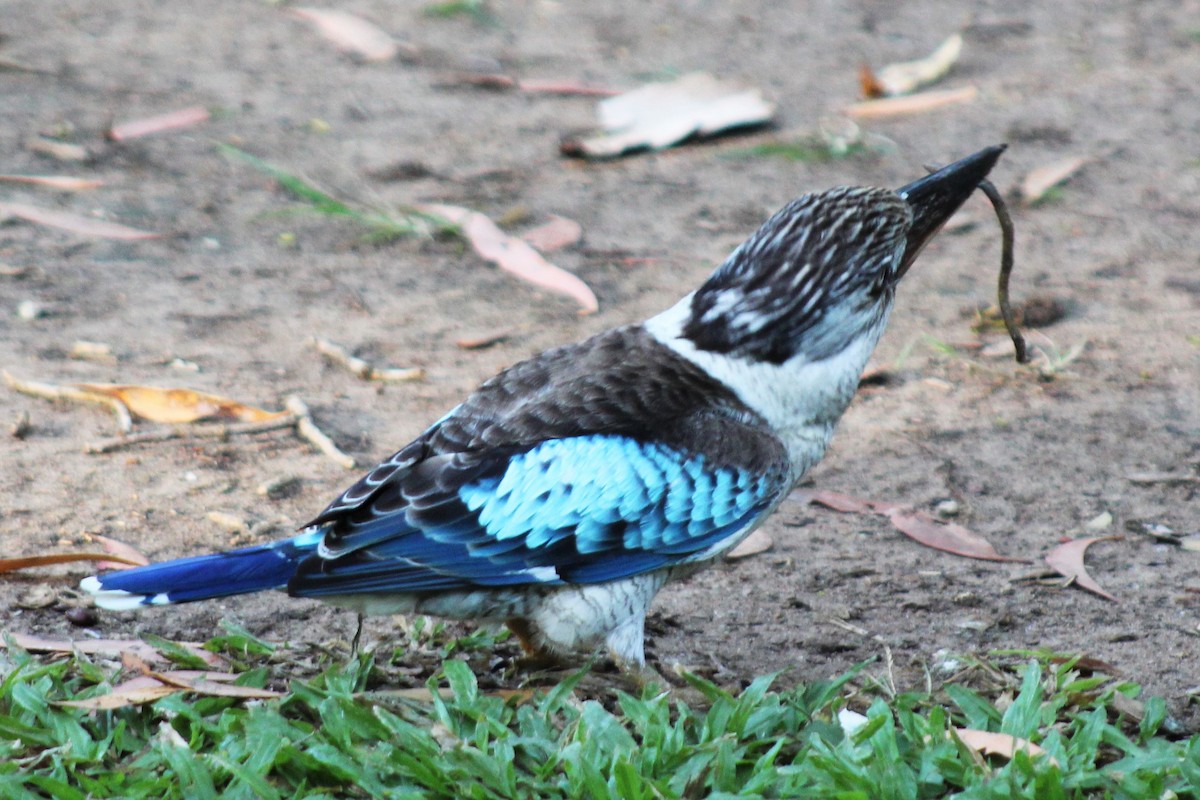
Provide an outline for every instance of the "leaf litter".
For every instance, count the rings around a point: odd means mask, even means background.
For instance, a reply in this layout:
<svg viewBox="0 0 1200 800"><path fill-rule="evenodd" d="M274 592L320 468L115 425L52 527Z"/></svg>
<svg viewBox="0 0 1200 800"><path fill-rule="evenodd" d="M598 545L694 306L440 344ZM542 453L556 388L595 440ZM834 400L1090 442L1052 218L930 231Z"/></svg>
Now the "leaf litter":
<svg viewBox="0 0 1200 800"><path fill-rule="evenodd" d="M195 106L175 111L113 125L105 132L105 139L116 142L123 142L167 131L183 129L207 122L211 117L209 110L202 106Z"/></svg>
<svg viewBox="0 0 1200 800"><path fill-rule="evenodd" d="M936 82L948 74L962 53L963 41L961 34L955 33L942 42L930 55L920 59L887 65L876 72L864 63L860 73L860 77L864 95L869 98L891 97L910 94L920 87Z"/></svg>
<svg viewBox="0 0 1200 800"><path fill-rule="evenodd" d="M373 23L345 11L302 7L290 8L290 13L308 22L328 41L341 51L352 54L370 62L380 62L392 60L400 53L401 47L387 32Z"/></svg>
<svg viewBox="0 0 1200 800"><path fill-rule="evenodd" d="M1059 545L1046 555L1045 562L1057 573L1069 579L1070 583L1113 602L1120 602L1117 598L1102 588L1089 574L1084 565L1084 556L1086 551L1092 544L1102 541L1118 541L1124 538L1120 536L1101 536L1074 539Z"/></svg>
<svg viewBox="0 0 1200 800"><path fill-rule="evenodd" d="M836 492L803 490L793 493L793 497L804 503L814 503L842 513L874 514L886 517L897 530L915 541L928 547L964 557L981 560L1028 563L1028 559L1005 556L998 553L984 537L958 524L942 522L926 512L915 510L907 505L862 499Z"/></svg>
<svg viewBox="0 0 1200 800"><path fill-rule="evenodd" d="M600 101L596 107L602 134L585 138L568 138L561 146L563 154L593 158L612 158L639 149L663 149L680 143L693 136L706 137L731 130L765 125L775 117L776 107L765 100L758 89L749 89L727 81L722 81L706 73L697 72L685 75L673 81L652 84Z"/></svg>
<svg viewBox="0 0 1200 800"><path fill-rule="evenodd" d="M131 227L116 223L54 209L48 209L24 203L8 202L0 202L0 218L7 216L85 236L133 241L138 240L161 238L160 234Z"/></svg>

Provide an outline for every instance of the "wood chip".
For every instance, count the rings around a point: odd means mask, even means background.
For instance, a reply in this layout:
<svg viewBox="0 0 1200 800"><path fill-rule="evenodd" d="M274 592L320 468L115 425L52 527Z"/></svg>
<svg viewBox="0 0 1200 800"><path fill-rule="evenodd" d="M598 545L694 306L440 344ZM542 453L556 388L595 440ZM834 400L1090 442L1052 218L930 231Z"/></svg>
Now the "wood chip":
<svg viewBox="0 0 1200 800"><path fill-rule="evenodd" d="M317 427L306 404L298 396L292 395L285 400L285 407L294 414L297 420L297 431L299 435L327 456L346 469L353 469L356 465L355 459L339 449L328 436Z"/></svg>
<svg viewBox="0 0 1200 800"><path fill-rule="evenodd" d="M979 93L976 86L968 86L959 89L930 91L898 97L891 97L860 102L846 107L842 113L855 119L878 119L911 114L923 113L949 106L973 101Z"/></svg>

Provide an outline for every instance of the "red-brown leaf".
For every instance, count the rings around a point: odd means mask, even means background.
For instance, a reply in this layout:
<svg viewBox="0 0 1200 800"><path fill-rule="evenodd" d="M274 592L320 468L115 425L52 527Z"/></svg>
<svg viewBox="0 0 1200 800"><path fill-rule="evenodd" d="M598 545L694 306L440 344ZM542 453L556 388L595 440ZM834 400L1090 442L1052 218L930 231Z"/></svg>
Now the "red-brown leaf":
<svg viewBox="0 0 1200 800"><path fill-rule="evenodd" d="M1084 589L1113 602L1120 602L1116 597L1106 591L1088 574L1084 565L1084 553L1092 543L1108 540L1121 540L1120 536L1105 536L1103 537L1090 537L1071 540L1054 548L1045 558L1046 563L1057 572Z"/></svg>
<svg viewBox="0 0 1200 800"><path fill-rule="evenodd" d="M163 114L113 125L106 133L106 138L112 141L122 142L166 131L190 127L210 120L210 112L202 106L195 106Z"/></svg>
<svg viewBox="0 0 1200 800"><path fill-rule="evenodd" d="M504 233L494 222L479 212L456 206L440 204L422 204L416 207L420 212L444 219L455 225L481 257L529 282L575 299L581 305L581 313L595 313L598 309L598 302L592 290L579 278L547 261L527 243Z"/></svg>
<svg viewBox="0 0 1200 800"><path fill-rule="evenodd" d="M893 525L905 535L929 547L965 557L983 560L1011 562L1025 562L1025 559L1007 557L999 554L987 540L978 534L958 524L940 522L928 514L919 511L897 509L887 515Z"/></svg>
<svg viewBox="0 0 1200 800"><path fill-rule="evenodd" d="M7 216L17 217L33 223L54 227L81 235L126 240L137 240L159 238L160 234L141 230L110 222L82 216L68 212L42 208L22 203L0 202L0 217Z"/></svg>

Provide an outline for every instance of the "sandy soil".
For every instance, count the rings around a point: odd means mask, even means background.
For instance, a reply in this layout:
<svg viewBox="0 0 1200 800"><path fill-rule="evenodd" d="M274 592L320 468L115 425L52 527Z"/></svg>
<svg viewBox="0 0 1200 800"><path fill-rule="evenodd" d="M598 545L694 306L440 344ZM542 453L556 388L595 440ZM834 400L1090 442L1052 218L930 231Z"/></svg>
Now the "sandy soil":
<svg viewBox="0 0 1200 800"><path fill-rule="evenodd" d="M1012 145L993 177L1008 190L1030 169L1073 155L1091 159L1051 203L1019 211L1015 298L1053 297L1065 304L1066 318L1030 335L1051 357L1049 376L978 351L971 310L993 299L999 236L982 199L964 211L977 222L933 243L906 282L877 358L892 380L863 390L811 482L817 487L932 509L947 498L1003 552L1036 560L1106 511L1113 519L1087 557L1090 571L1120 604L1072 588L1020 580L1040 567L970 561L916 546L880 520L787 503L767 526L773 551L713 569L662 594L650 623L652 656L741 676L786 668L788 681L820 679L890 648L900 686L922 685L938 654L1034 647L1091 654L1169 699L1177 716L1195 722L1187 693L1199 684L1200 556L1126 529L1130 523L1153 521L1187 534L1200 530L1200 161L1200 2L856 2L792 9L785 3L495 3L493 24L425 16L421 4L358 0L346 4L413 47L403 59L368 66L339 53L281 7L261 2L0 3L0 57L36 71L6 70L0 78L0 145L4 173L70 173L104 180L102 189L70 195L4 184L0 198L91 214L168 234L142 243L85 238L19 222L0 226L0 366L25 379L184 385L274 407L290 393L306 398L321 425L364 465L388 455L497 369L547 347L653 314L693 286L769 213L801 192L846 183L897 186L950 159L1002 140ZM29 435L0 445L0 548L5 556L74 549L85 531L124 539L157 560L227 546L237 537L207 517L213 510L284 529L308 519L354 476L285 432L222 442L175 442L88 456L83 445L114 434L113 419L97 408L54 404L1 390L0 418L6 429L28 413ZM596 165L559 156L560 136L592 125L594 101L440 86L447 71L479 67L625 87L698 68L761 87L781 108L776 131ZM383 207L430 199L474 207L496 218L561 214L583 223L585 242L553 257L596 289L602 311L591 317L488 266L452 241L362 242L360 228L324 215L280 213L296 206L270 179L218 153L215 142L233 142L344 197ZM975 103L869 126L895 146L882 154L822 163L726 157L737 146L812 132L821 118L857 97L857 66L915 58L963 28L966 52L945 86L978 85ZM103 614L95 631L108 637L142 632L204 640L227 615L268 637L319 640L347 635L351 617L305 602L265 596L129 615ZM63 616L79 566L0 582L3 628L82 636ZM385 387L356 380L304 346L317 333L385 365L426 367L426 382ZM117 146L100 140L107 124L194 105L216 110L212 123ZM88 165L54 163L27 148L29 136L66 130L97 153ZM67 357L78 339L111 344L118 359L109 365ZM299 491L274 501L255 494L261 483L295 475ZM463 351L455 340L505 330L512 336L491 349ZM24 321L14 311L23 299L39 302L49 315ZM40 585L49 580L59 602L34 610ZM1128 478L1138 473L1171 473L1184 479L1140 484ZM194 374L168 366L176 358L199 365ZM388 637L391 622L379 620L368 634ZM377 177L399 163L402 179Z"/></svg>

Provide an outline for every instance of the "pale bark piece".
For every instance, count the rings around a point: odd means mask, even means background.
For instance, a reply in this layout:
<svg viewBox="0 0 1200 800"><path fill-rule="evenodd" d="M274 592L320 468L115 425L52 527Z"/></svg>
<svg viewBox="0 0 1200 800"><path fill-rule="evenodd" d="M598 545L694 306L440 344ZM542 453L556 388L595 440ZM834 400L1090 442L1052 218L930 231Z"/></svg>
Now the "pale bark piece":
<svg viewBox="0 0 1200 800"><path fill-rule="evenodd" d="M1090 537L1075 539L1055 547L1045 558L1046 563L1057 572L1070 580L1076 585L1090 592L1113 602L1120 602L1117 598L1102 588L1088 573L1084 565L1084 554L1089 546L1099 541L1120 540L1120 536L1104 536L1102 537Z"/></svg>
<svg viewBox="0 0 1200 800"><path fill-rule="evenodd" d="M942 42L935 51L925 58L885 66L870 76L873 90L868 96L897 96L910 94L920 87L936 82L946 75L960 56L964 41L960 34L955 33Z"/></svg>
<svg viewBox="0 0 1200 800"><path fill-rule="evenodd" d="M96 219L58 210L48 209L22 203L0 202L0 217L7 216L17 217L33 223L57 228L81 235L87 236L125 240L139 240L160 238L161 234L137 229L116 223Z"/></svg>
<svg viewBox="0 0 1200 800"><path fill-rule="evenodd" d="M201 124L210 120L210 112L202 106L191 107L163 114L113 125L106 133L106 138L118 142L127 141L167 131L176 130Z"/></svg>
<svg viewBox="0 0 1200 800"><path fill-rule="evenodd" d="M726 554L726 560L738 560L756 555L770 550L774 544L773 540L764 530L758 529L753 532Z"/></svg>
<svg viewBox="0 0 1200 800"><path fill-rule="evenodd" d="M581 306L581 313L588 314L598 312L598 300L590 288L579 278L547 261L528 243L506 234L491 220L481 213L461 207L441 204L421 204L415 207L420 212L444 219L455 225L480 256L522 279L533 284L572 298Z"/></svg>
<svg viewBox="0 0 1200 800"><path fill-rule="evenodd" d="M878 119L927 112L953 105L969 102L977 97L978 89L972 85L957 89L930 91L896 97L868 100L845 107L843 113L855 119Z"/></svg>
<svg viewBox="0 0 1200 800"><path fill-rule="evenodd" d="M1047 192L1066 181L1087 163L1088 159L1084 157L1070 157L1047 164L1030 171L1023 179L1020 186L1020 195L1022 203L1026 205L1031 205L1044 198Z"/></svg>
<svg viewBox="0 0 1200 800"><path fill-rule="evenodd" d="M97 188L103 185L103 181L96 179L88 179L71 176L53 175L16 175L6 174L0 176L0 182L17 183L40 186L63 191L82 191Z"/></svg>
<svg viewBox="0 0 1200 800"><path fill-rule="evenodd" d="M389 34L378 26L360 17L342 11L304 7L290 9L291 13L309 22L329 41L340 50L356 55L367 61L381 62L395 58L400 51L400 46Z"/></svg>
<svg viewBox="0 0 1200 800"><path fill-rule="evenodd" d="M732 129L766 124L775 116L775 106L764 99L759 89L748 89L726 81L721 81L706 73L692 73L670 82L651 84L598 102L598 113L604 134L568 143L564 148L567 152L600 158L611 158L635 149L662 149L679 143L691 136L708 136Z"/></svg>

